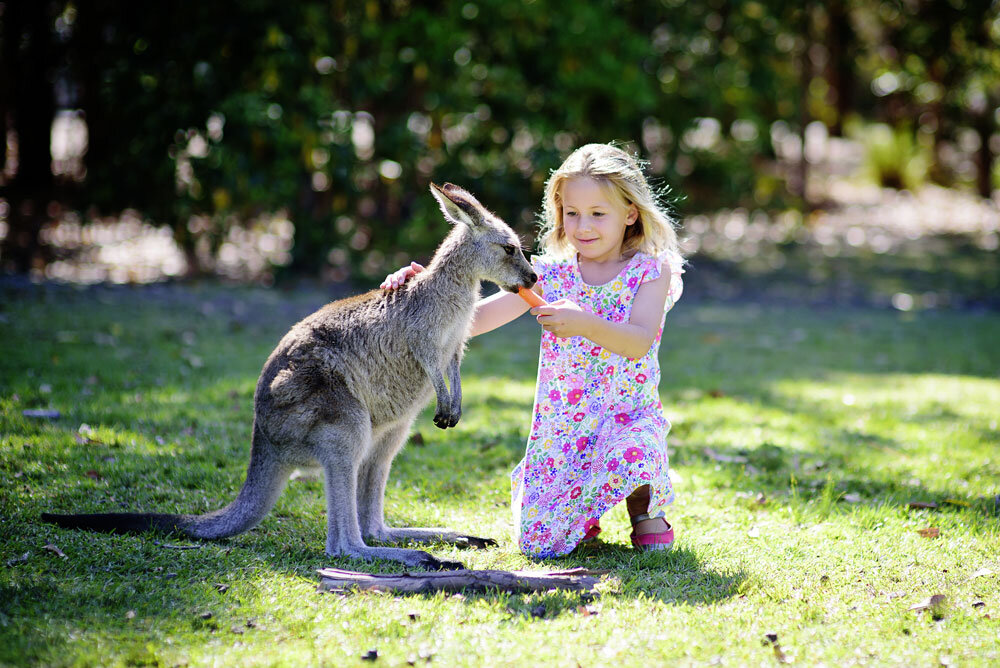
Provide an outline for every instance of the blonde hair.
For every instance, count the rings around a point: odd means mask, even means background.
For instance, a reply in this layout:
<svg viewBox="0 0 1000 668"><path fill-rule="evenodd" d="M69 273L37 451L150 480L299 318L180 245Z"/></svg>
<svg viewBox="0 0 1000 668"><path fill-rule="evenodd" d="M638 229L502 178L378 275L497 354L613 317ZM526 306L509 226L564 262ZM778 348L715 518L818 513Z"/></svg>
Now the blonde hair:
<svg viewBox="0 0 1000 668"><path fill-rule="evenodd" d="M587 144L574 151L550 176L546 183L539 234L539 246L545 254L560 258L572 256L573 248L566 236L562 218L561 188L570 179L584 177L592 179L603 185L612 196L620 199L625 206L634 205L639 212L635 223L626 227L622 247L623 255L627 256L638 251L657 257L663 254L681 255L675 224L658 195L653 192L637 160L624 150L611 144Z"/></svg>

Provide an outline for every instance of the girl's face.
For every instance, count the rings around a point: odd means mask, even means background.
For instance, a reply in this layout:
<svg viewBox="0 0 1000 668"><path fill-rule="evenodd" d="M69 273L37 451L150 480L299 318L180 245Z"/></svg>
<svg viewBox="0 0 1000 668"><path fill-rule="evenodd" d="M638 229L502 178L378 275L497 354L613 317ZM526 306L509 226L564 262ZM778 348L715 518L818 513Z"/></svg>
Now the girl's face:
<svg viewBox="0 0 1000 668"><path fill-rule="evenodd" d="M627 205L609 191L610 187L588 177L575 177L564 182L560 190L562 205L562 223L567 239L582 258L597 262L617 261L621 259L622 246L626 227L635 223L639 213L634 205Z"/></svg>

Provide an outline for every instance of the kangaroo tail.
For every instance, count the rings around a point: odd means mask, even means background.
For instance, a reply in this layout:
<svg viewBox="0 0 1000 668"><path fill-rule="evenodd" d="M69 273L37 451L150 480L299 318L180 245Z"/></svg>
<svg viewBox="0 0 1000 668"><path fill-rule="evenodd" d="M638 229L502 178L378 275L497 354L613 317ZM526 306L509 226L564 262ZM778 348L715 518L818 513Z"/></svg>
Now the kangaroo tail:
<svg viewBox="0 0 1000 668"><path fill-rule="evenodd" d="M41 519L65 528L80 529L112 533L138 533L152 531L181 534L192 538L207 539L223 538L245 532L257 525L271 509L287 483L291 468L279 462L266 438L256 429L246 481L235 500L222 509L202 515L185 515L154 513L73 514L69 515L42 513Z"/></svg>

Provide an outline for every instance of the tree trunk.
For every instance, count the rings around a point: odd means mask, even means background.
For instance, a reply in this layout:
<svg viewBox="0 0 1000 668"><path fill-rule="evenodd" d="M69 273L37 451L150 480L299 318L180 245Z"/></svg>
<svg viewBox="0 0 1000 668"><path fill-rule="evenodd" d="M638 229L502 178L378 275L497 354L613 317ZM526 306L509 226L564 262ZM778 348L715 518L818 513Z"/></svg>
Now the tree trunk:
<svg viewBox="0 0 1000 668"><path fill-rule="evenodd" d="M993 131L993 116L990 112L994 107L987 104L987 111L975 116L974 127L980 139L980 144L977 153L977 189L981 197L989 199L992 195L992 178L993 156L989 141Z"/></svg>
<svg viewBox="0 0 1000 668"><path fill-rule="evenodd" d="M828 74L828 82L835 98L833 102L837 111L836 119L830 131L833 136L842 137L844 118L853 110L854 96L853 86L854 82L852 54L853 33L844 0L835 0L828 5L829 27L827 43L829 55Z"/></svg>
<svg viewBox="0 0 1000 668"><path fill-rule="evenodd" d="M5 268L18 273L26 273L42 261L39 234L46 215L53 184L50 143L52 123L55 115L55 101L52 81L53 49L51 32L53 3L39 1L6 3L3 25L3 39L4 60L12 71L13 95L9 104L12 128L17 137L18 159L16 174L7 188L9 230L0 253L0 260Z"/></svg>
<svg viewBox="0 0 1000 668"><path fill-rule="evenodd" d="M812 77L812 66L809 54L810 47L812 43L811 32L811 7L810 3L804 3L800 10L800 37L802 41L802 48L799 60L800 71L799 92L799 126L801 149L801 154L798 169L799 193L802 199L804 210L808 212L812 210L808 189L809 166L806 156L806 130L810 120L809 107L809 88Z"/></svg>

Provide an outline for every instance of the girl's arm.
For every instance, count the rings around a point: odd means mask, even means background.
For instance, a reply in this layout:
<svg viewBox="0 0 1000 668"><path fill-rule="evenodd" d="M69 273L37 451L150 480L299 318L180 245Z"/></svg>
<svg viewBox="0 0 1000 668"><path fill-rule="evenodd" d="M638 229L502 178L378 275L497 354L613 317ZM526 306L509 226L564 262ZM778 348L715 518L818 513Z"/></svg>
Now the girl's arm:
<svg viewBox="0 0 1000 668"><path fill-rule="evenodd" d="M640 286L633 302L630 319L627 323L617 323L605 320L599 316L582 311L578 305L568 300L560 300L545 306L533 308L531 312L544 329L561 337L582 336L619 355L632 359L643 357L649 350L656 338L669 288L671 275L668 266L664 265L661 276Z"/></svg>
<svg viewBox="0 0 1000 668"><path fill-rule="evenodd" d="M476 336L490 331L510 322L527 311L530 306L517 294L501 291L489 297L480 300L477 304L470 331L470 336Z"/></svg>
<svg viewBox="0 0 1000 668"><path fill-rule="evenodd" d="M470 336L474 336L491 331L513 320L528 310L528 305L519 295L502 291L478 301L470 330ZM384 290L392 290L402 286L405 282L426 269L414 261L408 266L400 269L387 276L380 286ZM535 292L539 293L536 285Z"/></svg>

